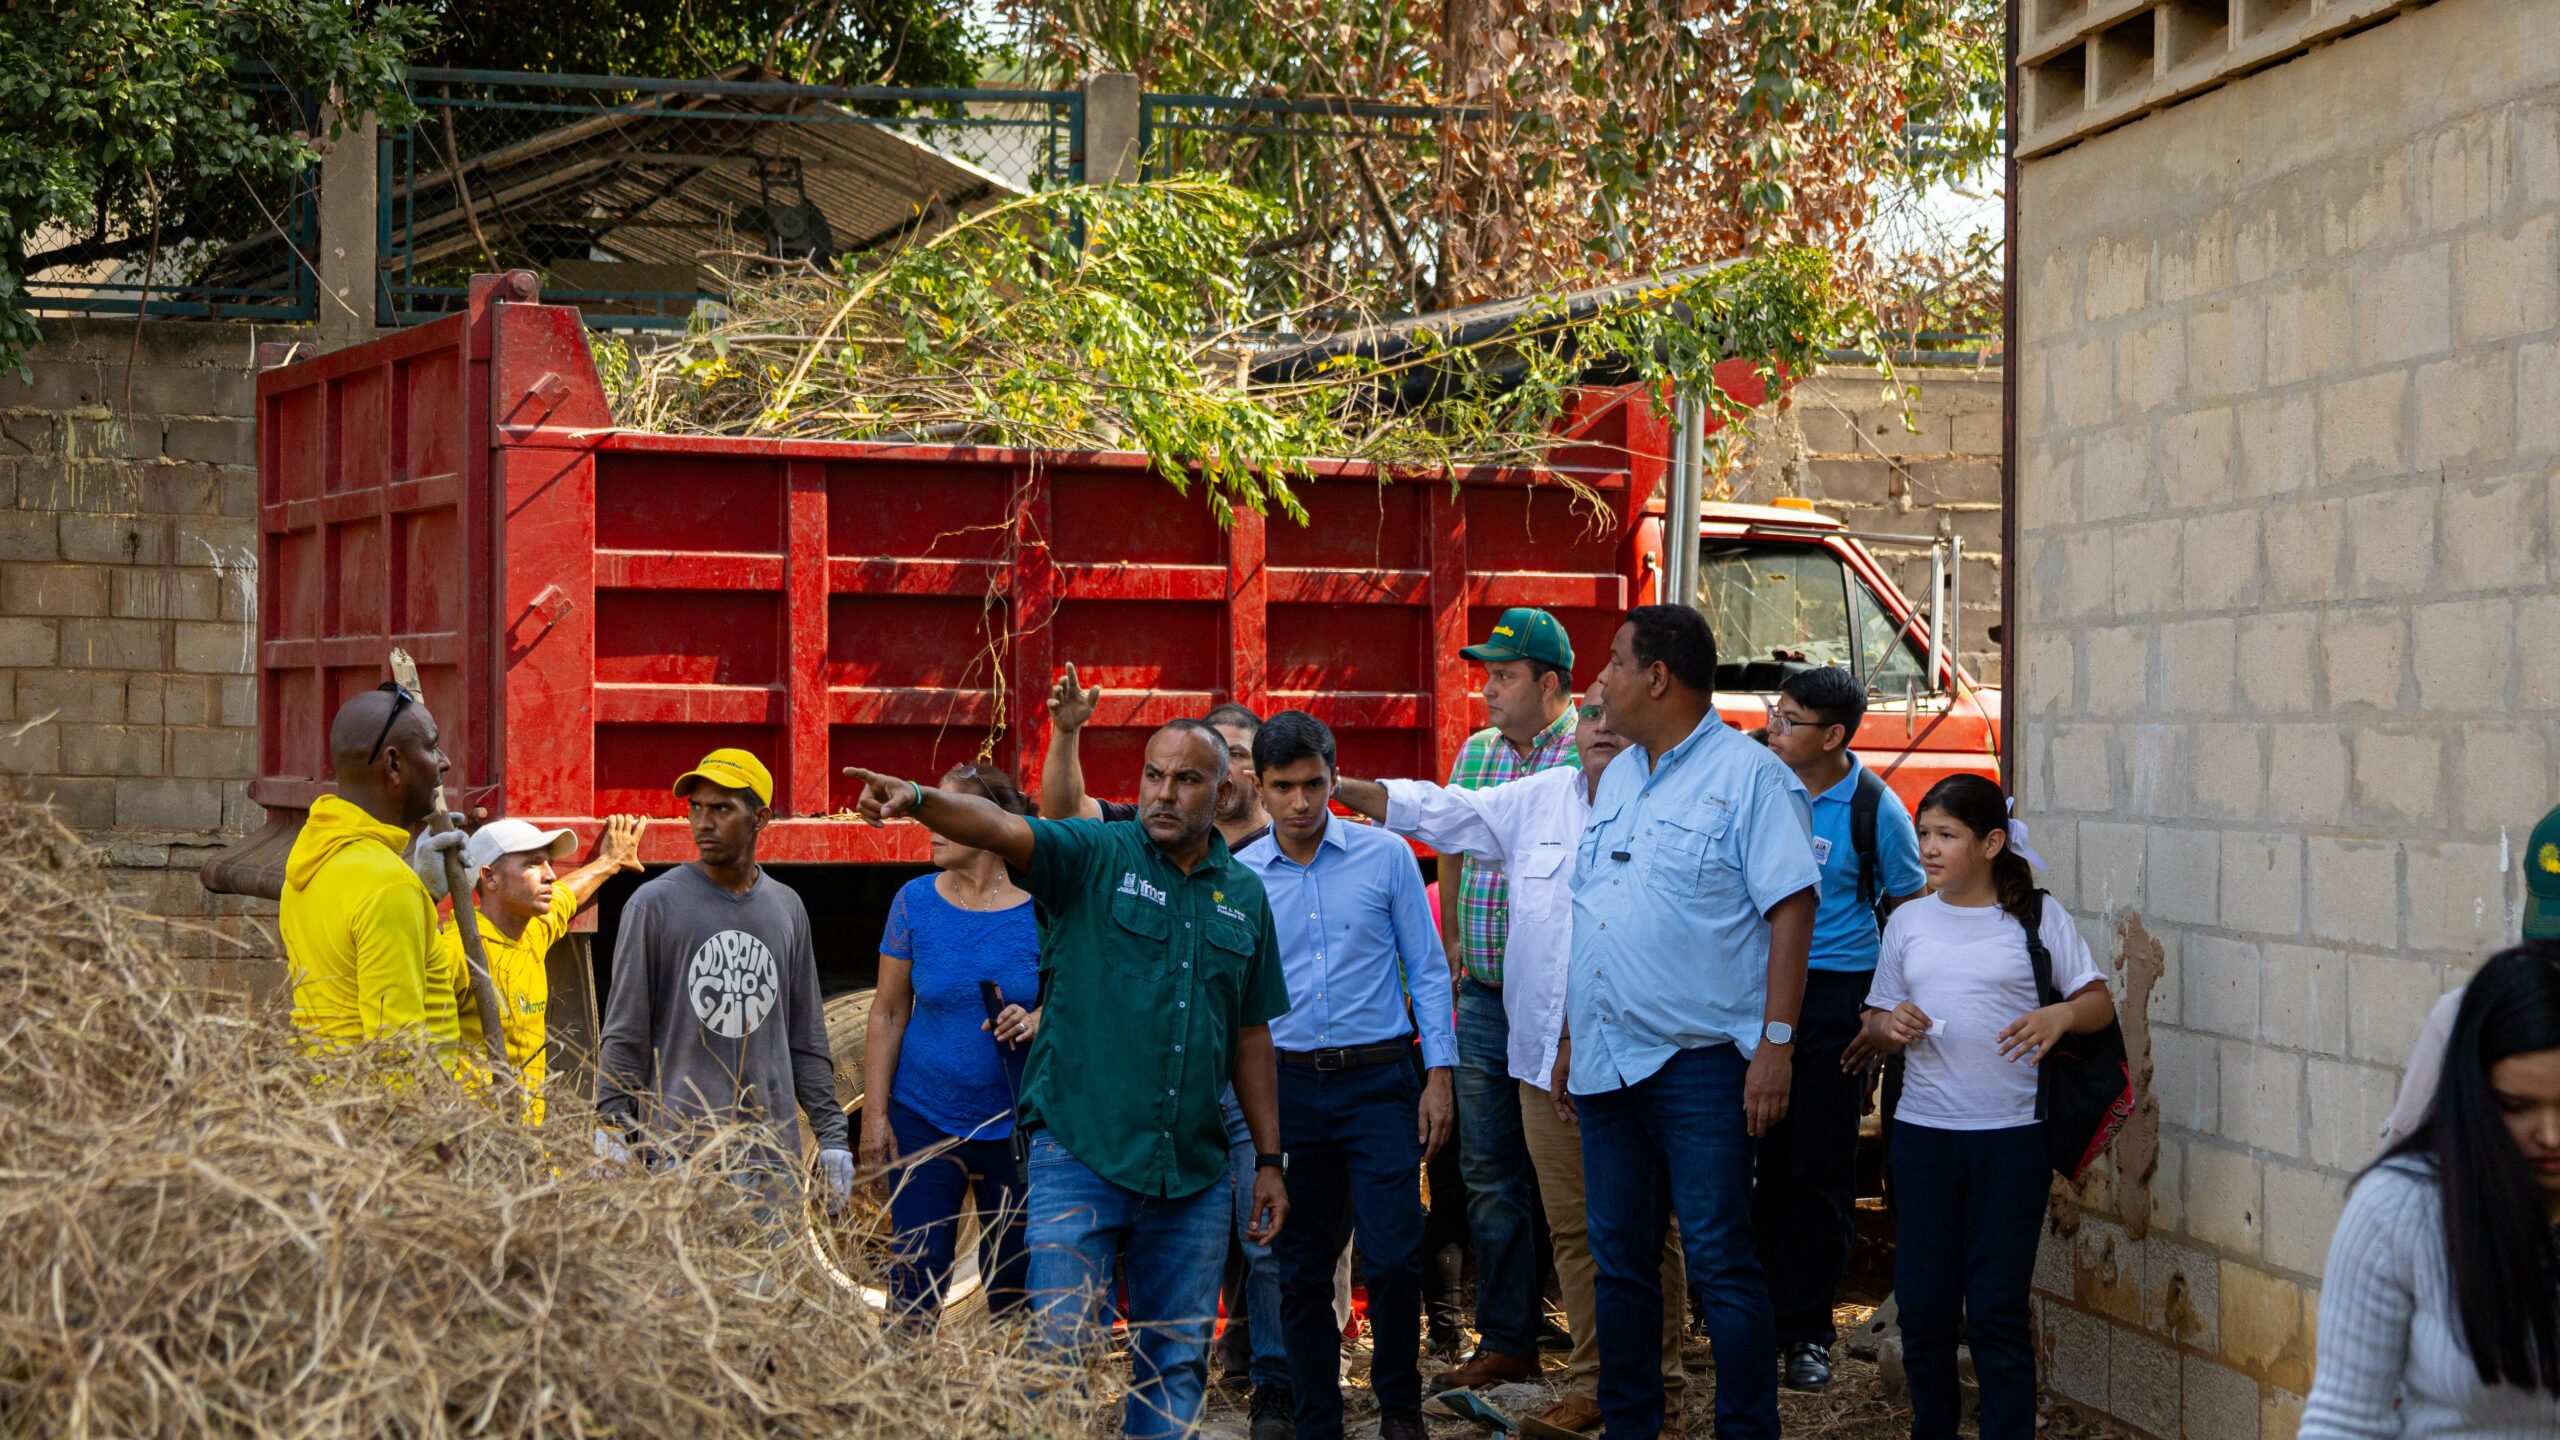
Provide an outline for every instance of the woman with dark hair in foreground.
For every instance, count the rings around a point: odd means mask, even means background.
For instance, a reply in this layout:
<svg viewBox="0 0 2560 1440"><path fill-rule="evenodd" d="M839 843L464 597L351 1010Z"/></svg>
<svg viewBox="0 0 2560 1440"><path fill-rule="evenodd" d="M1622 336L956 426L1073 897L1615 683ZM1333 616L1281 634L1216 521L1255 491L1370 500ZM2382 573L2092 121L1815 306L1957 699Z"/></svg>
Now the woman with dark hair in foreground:
<svg viewBox="0 0 2560 1440"><path fill-rule="evenodd" d="M2560 1272L2553 1231L2560 1218L2560 944L2534 942L2497 954L2473 976L2454 1021L2437 1096L2424 1121L2359 1178L2343 1214L2329 1254L2319 1312L2317 1370L2299 1434L2302 1438L2560 1435Z"/></svg>

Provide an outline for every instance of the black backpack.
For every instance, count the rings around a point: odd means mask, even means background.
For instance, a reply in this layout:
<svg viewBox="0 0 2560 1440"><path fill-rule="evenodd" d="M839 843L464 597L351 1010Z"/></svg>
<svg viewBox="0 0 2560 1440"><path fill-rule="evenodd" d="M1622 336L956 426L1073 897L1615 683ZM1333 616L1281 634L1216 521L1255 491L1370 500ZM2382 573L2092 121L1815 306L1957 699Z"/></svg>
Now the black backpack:
<svg viewBox="0 0 2560 1440"><path fill-rule="evenodd" d="M2048 1163L2064 1180L2075 1181L2109 1145L2134 1112L2136 1097L2120 1022L2113 1016L2099 1032L2064 1035L2038 1066L2036 1114L2044 1124ZM2047 893L2036 891L2038 924L2026 927L2026 942L2040 1003L2051 1006L2066 998L2058 993L2052 975L2052 957L2039 932Z"/></svg>
<svg viewBox="0 0 2560 1440"><path fill-rule="evenodd" d="M1861 902L1874 916L1880 938L1887 916L1879 875L1877 832L1879 808L1887 789L1886 782L1870 768L1861 765L1851 801L1851 836L1853 849L1859 864L1859 893Z"/></svg>

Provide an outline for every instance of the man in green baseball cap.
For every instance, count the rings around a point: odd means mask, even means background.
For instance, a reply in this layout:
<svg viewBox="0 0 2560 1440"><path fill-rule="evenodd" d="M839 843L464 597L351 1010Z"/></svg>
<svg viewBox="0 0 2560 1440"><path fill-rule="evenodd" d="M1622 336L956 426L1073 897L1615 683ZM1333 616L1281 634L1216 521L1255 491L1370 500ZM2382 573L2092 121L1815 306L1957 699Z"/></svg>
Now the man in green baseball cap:
<svg viewBox="0 0 2560 1440"><path fill-rule="evenodd" d="M1565 672L1564 691L1569 700L1573 655L1571 643L1560 623L1546 610L1529 607L1515 607L1502 612L1485 641L1461 649L1463 658L1490 665L1498 662L1523 661Z"/></svg>
<svg viewBox="0 0 2560 1440"><path fill-rule="evenodd" d="M2560 939L2560 807L2556 807L2540 820L2532 833L2525 852L2524 871L2526 900L2521 932L2523 939Z"/></svg>
<svg viewBox="0 0 2560 1440"><path fill-rule="evenodd" d="M1538 1372L1543 1315L1533 1215L1539 1201L1519 1115L1519 1087L1509 1069L1509 1019L1503 996L1503 960L1510 922L1507 879L1501 866L1443 855L1440 864L1443 938L1457 983L1459 1161L1476 1259L1478 1351L1437 1382L1444 1391L1533 1378ZM1459 652L1484 668L1483 693L1490 725L1469 738L1454 761L1448 782L1452 788L1481 789L1557 766L1576 767L1571 643L1559 621L1542 608L1516 607L1503 611L1484 640ZM1442 1291L1458 1269L1430 1256L1430 1306L1435 1345L1456 1338ZM1432 1204L1446 1204L1435 1181ZM1538 1025L1539 1017L1523 1015L1523 1025Z"/></svg>

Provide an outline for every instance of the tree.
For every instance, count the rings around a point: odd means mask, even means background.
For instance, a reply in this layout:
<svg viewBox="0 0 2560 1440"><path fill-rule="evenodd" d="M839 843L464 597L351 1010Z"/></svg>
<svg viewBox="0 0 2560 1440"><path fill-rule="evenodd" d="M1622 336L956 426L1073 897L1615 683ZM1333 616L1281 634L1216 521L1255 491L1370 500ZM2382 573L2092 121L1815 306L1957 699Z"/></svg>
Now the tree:
<svg viewBox="0 0 2560 1440"><path fill-rule="evenodd" d="M1992 0L1246 0L1000 0L1036 65L1059 78L1099 65L1134 70L1151 89L1225 94L1405 100L1467 110L1399 137L1376 125L1335 125L1352 138L1293 161L1332 172L1286 182L1332 213L1301 229L1308 244L1355 250L1401 274L1415 304L1442 306L1719 260L1773 244L1813 244L1835 253L1844 283L1875 294L1882 268L1864 233L1880 189L1969 173L1997 153L2001 102L2001 9ZM1275 140L1248 133L1220 152L1183 157L1270 172Z"/></svg>
<svg viewBox="0 0 2560 1440"><path fill-rule="evenodd" d="M633 0L607 6L572 6L512 0L432 0L437 31L416 59L423 65L539 72L693 79L751 63L779 78L832 85L967 86L975 80L980 46L966 7L925 0Z"/></svg>
<svg viewBox="0 0 2560 1440"><path fill-rule="evenodd" d="M1608 304L1551 295L1494 326L1407 326L1392 343L1307 347L1276 345L1254 306L1254 278L1270 265L1269 243L1294 217L1277 204L1216 179L1183 178L1048 191L977 212L909 245L837 257L827 265L748 263L729 279L724 314L661 344L600 344L598 358L620 422L651 431L862 440L931 436L939 443L1143 451L1170 484L1192 485L1222 524L1241 508L1308 520L1290 486L1323 457L1380 461L1411 479L1477 463L1539 464L1588 377L1707 398L1732 419L1743 411L1711 378L1725 357L1752 356L1775 372L1811 369L1841 323L1827 255L1790 245L1709 271L1619 287Z"/></svg>
<svg viewBox="0 0 2560 1440"><path fill-rule="evenodd" d="M397 3L361 8L340 0L23 0L0 11L0 369L19 369L37 331L27 311L27 277L46 268L157 259L173 237L240 235L274 223L263 210L318 158L337 129L371 111L399 112L403 48L421 34L421 13ZM328 101L327 119L299 103L306 94Z"/></svg>

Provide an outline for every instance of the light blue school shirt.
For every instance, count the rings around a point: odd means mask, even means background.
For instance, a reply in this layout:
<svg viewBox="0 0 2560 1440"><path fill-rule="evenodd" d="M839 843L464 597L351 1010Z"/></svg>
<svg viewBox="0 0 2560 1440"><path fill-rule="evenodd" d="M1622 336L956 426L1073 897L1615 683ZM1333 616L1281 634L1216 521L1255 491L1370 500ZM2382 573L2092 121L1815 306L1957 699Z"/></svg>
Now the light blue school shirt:
<svg viewBox="0 0 2560 1440"><path fill-rule="evenodd" d="M1813 846L1821 876L1821 895L1811 939L1809 969L1845 973L1871 972L1877 966L1881 936L1874 912L1860 896L1861 863L1852 838L1852 804L1863 765L1853 753L1848 776L1810 801ZM1878 800L1875 837L1876 861L1882 876L1876 890L1877 899L1914 895L1926 886L1926 876L1919 859L1914 824L1899 797L1887 788Z"/></svg>
<svg viewBox="0 0 2560 1440"><path fill-rule="evenodd" d="M1574 936L1567 1004L1572 1050L1568 1089L1581 1096L1641 1083L1679 1051L1731 1043L1747 1058L1755 1052L1764 1022L1771 908L1798 892L1819 887L1805 787L1777 757L1709 712L1693 732L1652 764L1643 746L1631 745L1604 770L1577 856L1574 874Z"/></svg>
<svg viewBox="0 0 2560 1440"><path fill-rule="evenodd" d="M1257 840L1237 854L1262 880L1273 915L1291 1009L1270 1025L1271 1040L1281 1050L1304 1051L1366 1045L1420 1033L1424 1064L1430 1068L1455 1067L1456 1051L1448 967L1412 850L1392 832L1330 816L1312 862L1302 867L1280 850L1276 834Z"/></svg>

